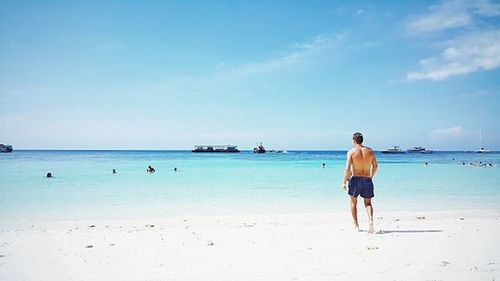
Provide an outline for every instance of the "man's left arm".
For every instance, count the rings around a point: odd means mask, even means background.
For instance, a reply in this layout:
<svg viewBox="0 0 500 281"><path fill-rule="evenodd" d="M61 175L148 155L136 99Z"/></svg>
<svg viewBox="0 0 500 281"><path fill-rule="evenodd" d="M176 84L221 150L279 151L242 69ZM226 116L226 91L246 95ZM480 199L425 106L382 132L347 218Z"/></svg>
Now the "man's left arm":
<svg viewBox="0 0 500 281"><path fill-rule="evenodd" d="M378 165L375 155L376 154L372 151L373 156L372 154L371 172L371 176L372 180L375 175L378 169Z"/></svg>
<svg viewBox="0 0 500 281"><path fill-rule="evenodd" d="M352 175L351 167L352 165L352 160L350 152L347 153L347 158L345 170L344 175L343 184L342 186L344 190L346 189L347 185L347 183L350 179Z"/></svg>

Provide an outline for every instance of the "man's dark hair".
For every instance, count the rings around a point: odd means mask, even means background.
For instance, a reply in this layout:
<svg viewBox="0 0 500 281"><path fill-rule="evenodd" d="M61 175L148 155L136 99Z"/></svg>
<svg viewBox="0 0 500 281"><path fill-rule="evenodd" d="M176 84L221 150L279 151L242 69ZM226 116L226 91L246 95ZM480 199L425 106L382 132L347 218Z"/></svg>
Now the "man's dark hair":
<svg viewBox="0 0 500 281"><path fill-rule="evenodd" d="M358 144L362 144L363 142L363 135L359 132L357 132L353 134L353 140Z"/></svg>

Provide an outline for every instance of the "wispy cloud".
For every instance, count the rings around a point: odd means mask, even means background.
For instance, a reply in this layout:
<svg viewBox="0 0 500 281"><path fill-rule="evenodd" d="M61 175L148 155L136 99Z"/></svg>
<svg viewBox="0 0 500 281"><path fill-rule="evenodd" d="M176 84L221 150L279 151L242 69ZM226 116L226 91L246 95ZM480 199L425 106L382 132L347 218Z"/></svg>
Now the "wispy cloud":
<svg viewBox="0 0 500 281"><path fill-rule="evenodd" d="M492 17L500 15L500 4L491 2L488 0L450 0L446 1L443 1L438 4L430 6L427 13L410 17L407 22L407 29L413 34L418 34L428 32L438 31L463 27L470 25L474 23L475 18L480 17Z"/></svg>
<svg viewBox="0 0 500 281"><path fill-rule="evenodd" d="M420 33L454 28L466 26L472 22L472 18L469 14L467 7L464 1L446 1L439 4L430 6L428 9L428 13L424 15L414 16L410 18L407 24L407 27L411 33Z"/></svg>
<svg viewBox="0 0 500 281"><path fill-rule="evenodd" d="M408 80L418 80L422 79L437 80L442 80L457 75L462 75L477 71L494 69L500 66L500 29L497 29L468 34L443 43L445 49L437 56L427 58L420 60L420 70L410 72L406 75Z"/></svg>
<svg viewBox="0 0 500 281"><path fill-rule="evenodd" d="M493 3L488 0L475 0L477 1L473 1L471 7L473 8L474 12L480 15L487 16L500 16L500 3Z"/></svg>
<svg viewBox="0 0 500 281"><path fill-rule="evenodd" d="M214 71L201 77L168 77L158 84L158 88L181 93L185 92L196 93L216 93L241 92L244 84L254 78L267 77L274 75L278 75L304 69L308 66L323 63L325 59L333 54L332 50L341 43L346 36L346 32L335 34L320 34L302 42L295 43L290 45L283 50L261 60L249 61L240 63L220 62L214 66Z"/></svg>
<svg viewBox="0 0 500 281"><path fill-rule="evenodd" d="M461 94L460 97L465 98L477 98L485 96L486 96L490 93L487 91L477 91L473 92L470 92Z"/></svg>
<svg viewBox="0 0 500 281"><path fill-rule="evenodd" d="M436 129L431 131L429 133L432 138L441 138L458 137L462 136L464 133L462 126L455 126L453 127Z"/></svg>
<svg viewBox="0 0 500 281"><path fill-rule="evenodd" d="M260 74L278 71L309 62L317 55L329 50L341 41L346 35L346 33L340 33L333 35L321 34L307 41L294 44L286 51L273 57L260 61L243 63L243 64L233 66L229 65L222 67L220 63L217 68L221 71L220 75L246 76L256 74Z"/></svg>
<svg viewBox="0 0 500 281"><path fill-rule="evenodd" d="M112 43L108 44L104 44L95 46L95 49L101 51L111 51L124 49L125 47L123 44L119 43Z"/></svg>
<svg viewBox="0 0 500 281"><path fill-rule="evenodd" d="M419 60L419 69L407 72L406 81L429 79L427 80L443 80L456 75L464 75L477 71L494 69L500 66L500 30L497 26L480 21L486 17L493 17L500 16L500 4L493 3L488 0L448 0L429 7L427 14L409 17L406 27L412 35L420 35L426 33L455 29L453 33L441 33L441 42L431 45L440 49L440 54ZM445 38L450 34L454 34L452 38Z"/></svg>

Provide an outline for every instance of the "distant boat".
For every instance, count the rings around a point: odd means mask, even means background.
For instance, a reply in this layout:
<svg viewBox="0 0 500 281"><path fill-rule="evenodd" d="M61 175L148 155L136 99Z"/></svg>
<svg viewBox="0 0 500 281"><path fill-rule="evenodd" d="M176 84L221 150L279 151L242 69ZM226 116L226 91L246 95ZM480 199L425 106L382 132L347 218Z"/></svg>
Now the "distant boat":
<svg viewBox="0 0 500 281"><path fill-rule="evenodd" d="M239 153L240 151L237 147L236 145L196 145L192 152L197 153Z"/></svg>
<svg viewBox="0 0 500 281"><path fill-rule="evenodd" d="M483 148L481 148L478 150L476 150L476 153L489 153L490 151L482 147Z"/></svg>
<svg viewBox="0 0 500 281"><path fill-rule="evenodd" d="M415 146L417 147L413 147L407 150L410 153L417 153L428 154L432 153L432 150L428 149L425 148L420 146Z"/></svg>
<svg viewBox="0 0 500 281"><path fill-rule="evenodd" d="M266 153L266 150L263 145L262 142L259 145L253 149L253 152L256 153Z"/></svg>
<svg viewBox="0 0 500 281"><path fill-rule="evenodd" d="M265 152L274 153L287 153L287 151L285 150L278 150L272 149Z"/></svg>
<svg viewBox="0 0 500 281"><path fill-rule="evenodd" d="M489 151L490 150L485 149L482 144L482 131L480 131L479 139L480 149L475 151L477 153L488 153Z"/></svg>
<svg viewBox="0 0 500 281"><path fill-rule="evenodd" d="M403 154L405 153L402 149L401 150L399 146L394 146L385 150L382 150L381 153L392 154Z"/></svg>
<svg viewBox="0 0 500 281"><path fill-rule="evenodd" d="M8 145L0 144L0 152L5 153L9 153L13 151L13 149L12 145Z"/></svg>

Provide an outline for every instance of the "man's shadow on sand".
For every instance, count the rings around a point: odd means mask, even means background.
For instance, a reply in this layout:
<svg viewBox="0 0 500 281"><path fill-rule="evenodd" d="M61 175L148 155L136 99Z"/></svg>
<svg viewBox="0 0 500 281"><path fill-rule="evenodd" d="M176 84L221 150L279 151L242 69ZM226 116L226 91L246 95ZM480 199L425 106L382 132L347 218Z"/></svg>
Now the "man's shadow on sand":
<svg viewBox="0 0 500 281"><path fill-rule="evenodd" d="M373 234L389 234L394 233L398 234L401 233L405 234L406 233L410 234L423 233L436 233L443 232L443 230L427 229L429 230L378 230L372 233ZM367 232L367 230L359 230L359 232Z"/></svg>
<svg viewBox="0 0 500 281"><path fill-rule="evenodd" d="M436 233L443 232L443 230L427 229L429 230L379 230L374 233L379 234L380 234L403 233L414 233L412 234L419 233Z"/></svg>

